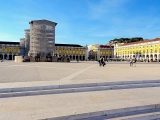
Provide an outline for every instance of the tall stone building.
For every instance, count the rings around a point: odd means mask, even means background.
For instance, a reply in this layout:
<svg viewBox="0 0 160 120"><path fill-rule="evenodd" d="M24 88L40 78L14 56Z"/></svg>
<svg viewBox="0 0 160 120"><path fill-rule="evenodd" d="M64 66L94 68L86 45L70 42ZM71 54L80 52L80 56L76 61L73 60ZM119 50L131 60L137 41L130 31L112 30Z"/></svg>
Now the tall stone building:
<svg viewBox="0 0 160 120"><path fill-rule="evenodd" d="M19 49L20 53L19 54L23 56L24 56L25 50L25 38L21 38L20 41Z"/></svg>
<svg viewBox="0 0 160 120"><path fill-rule="evenodd" d="M70 57L70 60L87 60L88 56L88 50L87 46L83 46L76 44L61 44L55 43L55 25L56 27L57 23L51 21L45 20L35 20L30 22L30 29L25 29L24 31L24 35L25 37L20 39L20 42L1 42L0 40L0 59L3 59L14 60L14 56L19 56L17 55L24 56L36 56L38 52L39 53L43 56L46 57L47 53L51 53L52 56L65 57Z"/></svg>
<svg viewBox="0 0 160 120"><path fill-rule="evenodd" d="M30 45L30 29L23 30L25 31L25 49L24 53L27 57L30 47L29 49Z"/></svg>
<svg viewBox="0 0 160 120"><path fill-rule="evenodd" d="M56 27L57 23L51 21L45 20L34 20L30 22L29 21L30 27L30 47L29 56L36 56L38 52L41 56L46 56L46 54L51 53L52 55L55 51L55 25Z"/></svg>

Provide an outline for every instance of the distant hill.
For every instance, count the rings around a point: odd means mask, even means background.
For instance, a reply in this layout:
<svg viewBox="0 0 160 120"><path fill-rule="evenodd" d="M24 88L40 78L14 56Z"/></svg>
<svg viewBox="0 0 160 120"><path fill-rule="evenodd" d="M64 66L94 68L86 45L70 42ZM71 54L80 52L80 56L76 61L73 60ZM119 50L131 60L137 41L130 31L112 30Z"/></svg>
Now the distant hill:
<svg viewBox="0 0 160 120"><path fill-rule="evenodd" d="M133 38L121 38L117 39L117 38L114 39L109 41L109 44L120 43L128 43L140 41L143 41L143 38L141 37L135 37Z"/></svg>

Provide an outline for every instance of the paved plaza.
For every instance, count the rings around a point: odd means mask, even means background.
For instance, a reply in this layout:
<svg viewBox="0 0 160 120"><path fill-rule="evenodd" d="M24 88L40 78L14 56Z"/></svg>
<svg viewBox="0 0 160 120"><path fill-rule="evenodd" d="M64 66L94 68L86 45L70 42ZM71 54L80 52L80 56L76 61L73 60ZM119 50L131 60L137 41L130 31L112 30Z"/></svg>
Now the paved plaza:
<svg viewBox="0 0 160 120"><path fill-rule="evenodd" d="M7 120L11 119L16 120L32 120L45 119L56 118L60 120L63 119L81 119L86 117L84 116L93 117L89 119L105 119L103 118L96 118L95 116L103 115L106 111L108 114L115 113L115 110L123 111L132 109L137 110L147 108L147 109L155 107L155 108L160 109L160 85L160 63L137 63L135 67L130 67L128 62L107 62L105 67L100 67L97 62L88 61L78 62L73 61L69 63L45 62L20 63L16 63L12 61L5 61L0 63L0 120ZM37 91L45 88L50 89L51 86L56 88L59 87L56 92L58 94L53 94L51 92L46 94L38 94L36 93L32 94L33 88L38 88ZM21 96L24 91L30 91L25 95ZM99 90L107 86L112 88L108 88ZM97 89L94 83L99 86L97 91ZM21 93L21 95L15 96L13 95ZM70 116L71 118L68 117L62 118L64 116ZM90 85L87 89L86 85ZM69 88L73 89L69 92ZM59 90L60 86L63 87ZM112 86L113 82L115 86ZM6 90L12 90L9 92ZM68 89L68 92L64 91ZM91 91L91 86L93 88Z"/></svg>
<svg viewBox="0 0 160 120"><path fill-rule="evenodd" d="M35 82L39 81L44 82L45 81L53 82L57 82L61 84L64 83L83 83L104 82L117 81L148 80L156 80L160 78L160 73L159 75L160 67L160 63L137 63L136 67L131 67L129 66L129 62L107 62L105 67L99 67L98 63L96 62L72 62L68 63L54 62L42 62L16 63L9 61L5 62L1 62L0 65L0 83L4 83L23 82Z"/></svg>

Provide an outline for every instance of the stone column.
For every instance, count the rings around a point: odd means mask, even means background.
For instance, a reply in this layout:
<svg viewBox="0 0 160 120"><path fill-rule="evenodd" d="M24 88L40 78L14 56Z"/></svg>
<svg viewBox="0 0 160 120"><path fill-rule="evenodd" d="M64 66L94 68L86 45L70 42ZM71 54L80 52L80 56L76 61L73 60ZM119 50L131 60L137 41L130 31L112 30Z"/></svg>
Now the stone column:
<svg viewBox="0 0 160 120"><path fill-rule="evenodd" d="M157 52L157 62L159 62L159 54Z"/></svg>
<svg viewBox="0 0 160 120"><path fill-rule="evenodd" d="M7 60L9 60L9 54L7 54Z"/></svg>
<svg viewBox="0 0 160 120"><path fill-rule="evenodd" d="M85 51L86 52L82 55L85 56L85 60L88 60L88 49L86 47Z"/></svg>
<svg viewBox="0 0 160 120"><path fill-rule="evenodd" d="M140 60L140 57L139 52L137 58L138 56L138 60Z"/></svg>
<svg viewBox="0 0 160 120"><path fill-rule="evenodd" d="M4 59L4 53L3 55L3 61Z"/></svg>
<svg viewBox="0 0 160 120"><path fill-rule="evenodd" d="M155 59L155 55L153 53L153 62Z"/></svg>
<svg viewBox="0 0 160 120"><path fill-rule="evenodd" d="M12 55L12 61L13 59L13 53Z"/></svg>
<svg viewBox="0 0 160 120"><path fill-rule="evenodd" d="M97 54L97 58L99 61L100 57L100 50L98 48Z"/></svg>
<svg viewBox="0 0 160 120"><path fill-rule="evenodd" d="M149 55L149 62L151 60L150 53Z"/></svg>

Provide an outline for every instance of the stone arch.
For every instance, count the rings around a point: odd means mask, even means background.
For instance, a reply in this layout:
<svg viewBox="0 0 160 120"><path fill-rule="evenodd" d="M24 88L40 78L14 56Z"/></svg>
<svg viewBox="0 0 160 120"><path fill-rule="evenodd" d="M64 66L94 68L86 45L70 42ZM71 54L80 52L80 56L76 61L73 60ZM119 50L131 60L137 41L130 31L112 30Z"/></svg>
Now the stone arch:
<svg viewBox="0 0 160 120"><path fill-rule="evenodd" d="M135 55L133 55L133 58L135 58Z"/></svg>
<svg viewBox="0 0 160 120"><path fill-rule="evenodd" d="M13 60L15 60L15 55L16 57L15 53L13 56Z"/></svg>
<svg viewBox="0 0 160 120"><path fill-rule="evenodd" d="M76 61L78 59L78 55L76 55Z"/></svg>
<svg viewBox="0 0 160 120"><path fill-rule="evenodd" d="M81 58L81 54L79 57L79 60L83 60Z"/></svg>
<svg viewBox="0 0 160 120"><path fill-rule="evenodd" d="M160 62L160 54L158 54L157 59L158 57L158 62Z"/></svg>
<svg viewBox="0 0 160 120"><path fill-rule="evenodd" d="M3 59L3 55L1 53L0 55L0 59Z"/></svg>
<svg viewBox="0 0 160 120"><path fill-rule="evenodd" d="M147 56L143 55L141 56L144 58Z"/></svg>
<svg viewBox="0 0 160 120"><path fill-rule="evenodd" d="M7 59L7 54L5 54L4 57L4 59Z"/></svg>
<svg viewBox="0 0 160 120"><path fill-rule="evenodd" d="M157 61L157 54L154 54L154 61Z"/></svg>
<svg viewBox="0 0 160 120"><path fill-rule="evenodd" d="M153 61L153 54L150 55L150 60Z"/></svg>
<svg viewBox="0 0 160 120"><path fill-rule="evenodd" d="M85 60L85 56L83 56L83 60Z"/></svg>
<svg viewBox="0 0 160 120"><path fill-rule="evenodd" d="M73 55L73 60L75 60L75 55Z"/></svg>
<svg viewBox="0 0 160 120"><path fill-rule="evenodd" d="M13 55L9 54L9 58L7 59L12 60L12 56Z"/></svg>

